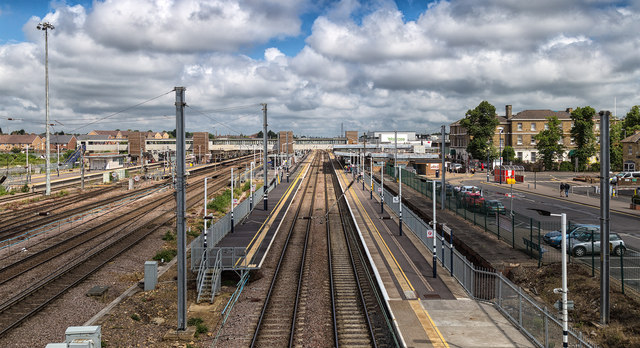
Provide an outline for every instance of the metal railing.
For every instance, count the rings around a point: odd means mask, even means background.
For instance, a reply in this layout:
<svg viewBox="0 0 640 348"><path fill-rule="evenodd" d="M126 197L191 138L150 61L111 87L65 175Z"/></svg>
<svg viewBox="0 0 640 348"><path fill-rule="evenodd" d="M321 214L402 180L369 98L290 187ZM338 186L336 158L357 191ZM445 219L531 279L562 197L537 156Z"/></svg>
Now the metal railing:
<svg viewBox="0 0 640 348"><path fill-rule="evenodd" d="M442 266L460 283L471 298L491 303L539 347L552 347L558 342L562 342L562 323L557 319L544 307L529 297L521 288L514 284L498 272L481 268L474 265L455 249L451 244L446 242L442 233L436 233L436 246L437 258ZM433 239L427 237L427 230L431 229L425 221L403 204L403 221L410 231L417 236L430 252L433 245ZM582 334L569 330L569 345L573 347L594 347L586 339L582 338ZM397 215L399 210L399 203L393 203L391 191L384 189L385 202ZM374 181L374 191L378 193L379 183ZM366 182L370 184L370 178L365 176Z"/></svg>

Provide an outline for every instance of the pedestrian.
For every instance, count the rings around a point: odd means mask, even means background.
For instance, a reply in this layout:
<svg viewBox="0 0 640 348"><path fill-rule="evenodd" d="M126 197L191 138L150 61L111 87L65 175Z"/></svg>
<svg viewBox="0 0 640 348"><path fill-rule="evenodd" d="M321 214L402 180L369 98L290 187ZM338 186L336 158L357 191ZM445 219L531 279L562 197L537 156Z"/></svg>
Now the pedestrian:
<svg viewBox="0 0 640 348"><path fill-rule="evenodd" d="M570 186L568 183L566 184L565 184L564 188L565 192L565 196L568 197Z"/></svg>
<svg viewBox="0 0 640 348"><path fill-rule="evenodd" d="M565 185L566 184L562 183L560 185L560 197L562 197L563 196L563 192L565 187Z"/></svg>

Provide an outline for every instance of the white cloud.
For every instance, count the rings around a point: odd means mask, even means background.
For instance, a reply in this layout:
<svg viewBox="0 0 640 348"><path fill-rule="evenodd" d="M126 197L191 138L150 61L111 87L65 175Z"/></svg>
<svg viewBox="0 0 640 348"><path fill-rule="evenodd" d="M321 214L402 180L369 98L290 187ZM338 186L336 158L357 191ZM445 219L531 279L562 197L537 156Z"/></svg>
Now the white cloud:
<svg viewBox="0 0 640 348"><path fill-rule="evenodd" d="M49 33L51 116L65 124L65 132L171 90L175 86L186 86L188 129L248 134L261 130L260 103L269 103L269 124L274 130L293 129L296 134L338 135L341 122L353 130L396 129L437 130L440 124L453 122L486 99L502 114L505 104L512 104L516 112L527 108L563 110L567 107L590 105L597 109L611 108L616 95L620 111L640 103L637 97L640 61L636 53L640 44L640 8L635 4L611 4L576 1L451 0L434 2L414 21L407 21L391 1L370 2L346 0L333 3L312 25L303 50L291 57L277 43L284 38L293 39L301 34L301 14L319 4L310 1L160 0L108 0L94 3L92 10L60 4L42 19L34 17L23 26L28 42L0 44L0 116L20 117L26 121L8 126L43 131L44 103L44 33L34 29L38 22L49 21L57 27ZM174 99L171 94L78 131L83 133L95 128L173 129ZM262 54L245 55L258 45L266 46ZM214 111L238 105L251 106L231 111ZM204 113L225 125L216 125Z"/></svg>

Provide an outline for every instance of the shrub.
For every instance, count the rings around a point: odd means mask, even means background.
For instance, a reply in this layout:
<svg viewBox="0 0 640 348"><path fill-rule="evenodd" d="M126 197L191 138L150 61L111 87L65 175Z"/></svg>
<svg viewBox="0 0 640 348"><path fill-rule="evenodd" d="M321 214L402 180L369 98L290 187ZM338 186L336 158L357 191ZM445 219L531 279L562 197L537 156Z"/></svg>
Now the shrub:
<svg viewBox="0 0 640 348"><path fill-rule="evenodd" d="M198 317L191 317L193 318L189 318L187 324L189 326L195 326L203 323L203 319Z"/></svg>
<svg viewBox="0 0 640 348"><path fill-rule="evenodd" d="M174 233L170 230L167 230L167 231L162 238L162 240L168 241L172 241L176 239L176 237Z"/></svg>
<svg viewBox="0 0 640 348"><path fill-rule="evenodd" d="M207 208L218 211L223 213L227 211L226 210L230 208L231 197L231 193L230 189L226 189L224 193L216 197L211 201L207 204Z"/></svg>
<svg viewBox="0 0 640 348"><path fill-rule="evenodd" d="M598 162L596 162L590 165L590 171L592 171L596 172L600 171L600 163Z"/></svg>
<svg viewBox="0 0 640 348"><path fill-rule="evenodd" d="M28 184L24 184L22 188L21 187L21 192L25 193L29 192L30 189L29 188Z"/></svg>
<svg viewBox="0 0 640 348"><path fill-rule="evenodd" d="M250 188L250 183L251 182L247 181L242 185L242 191L248 191Z"/></svg>
<svg viewBox="0 0 640 348"><path fill-rule="evenodd" d="M172 260L177 254L177 250L175 249L166 249L159 251L153 258L153 260L160 261L164 260L164 262L168 262Z"/></svg>
<svg viewBox="0 0 640 348"><path fill-rule="evenodd" d="M564 161L560 163L559 168L560 171L573 171L574 169L574 167L572 163L567 161Z"/></svg>
<svg viewBox="0 0 640 348"><path fill-rule="evenodd" d="M632 197L632 203L635 204L639 204L640 206L640 195L636 194L633 196Z"/></svg>
<svg viewBox="0 0 640 348"><path fill-rule="evenodd" d="M140 317L137 313L132 313L134 314L130 314L132 315L130 316L132 320L136 321L140 321L141 318Z"/></svg>

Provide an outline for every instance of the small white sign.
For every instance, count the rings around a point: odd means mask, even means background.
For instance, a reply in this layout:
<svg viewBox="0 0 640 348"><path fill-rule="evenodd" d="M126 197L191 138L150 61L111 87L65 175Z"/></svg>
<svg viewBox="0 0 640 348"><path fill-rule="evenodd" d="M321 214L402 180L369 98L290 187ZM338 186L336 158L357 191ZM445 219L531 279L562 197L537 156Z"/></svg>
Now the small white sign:
<svg viewBox="0 0 640 348"><path fill-rule="evenodd" d="M233 204L236 205L238 204L238 199L233 199Z"/></svg>
<svg viewBox="0 0 640 348"><path fill-rule="evenodd" d="M428 229L427 232L427 238L433 238L433 231L432 229Z"/></svg>
<svg viewBox="0 0 640 348"><path fill-rule="evenodd" d="M118 176L116 172L112 172L111 176L114 178L116 178Z"/></svg>
<svg viewBox="0 0 640 348"><path fill-rule="evenodd" d="M252 185L251 188L251 192L255 192L256 188L256 185Z"/></svg>
<svg viewBox="0 0 640 348"><path fill-rule="evenodd" d="M134 181L138 182L140 179L141 178L137 175L135 176L134 177Z"/></svg>
<svg viewBox="0 0 640 348"><path fill-rule="evenodd" d="M379 186L377 190L379 194L380 193L382 192L382 188L380 187Z"/></svg>
<svg viewBox="0 0 640 348"><path fill-rule="evenodd" d="M395 204L399 203L399 198L398 196L394 196L393 199L393 203L395 203Z"/></svg>

